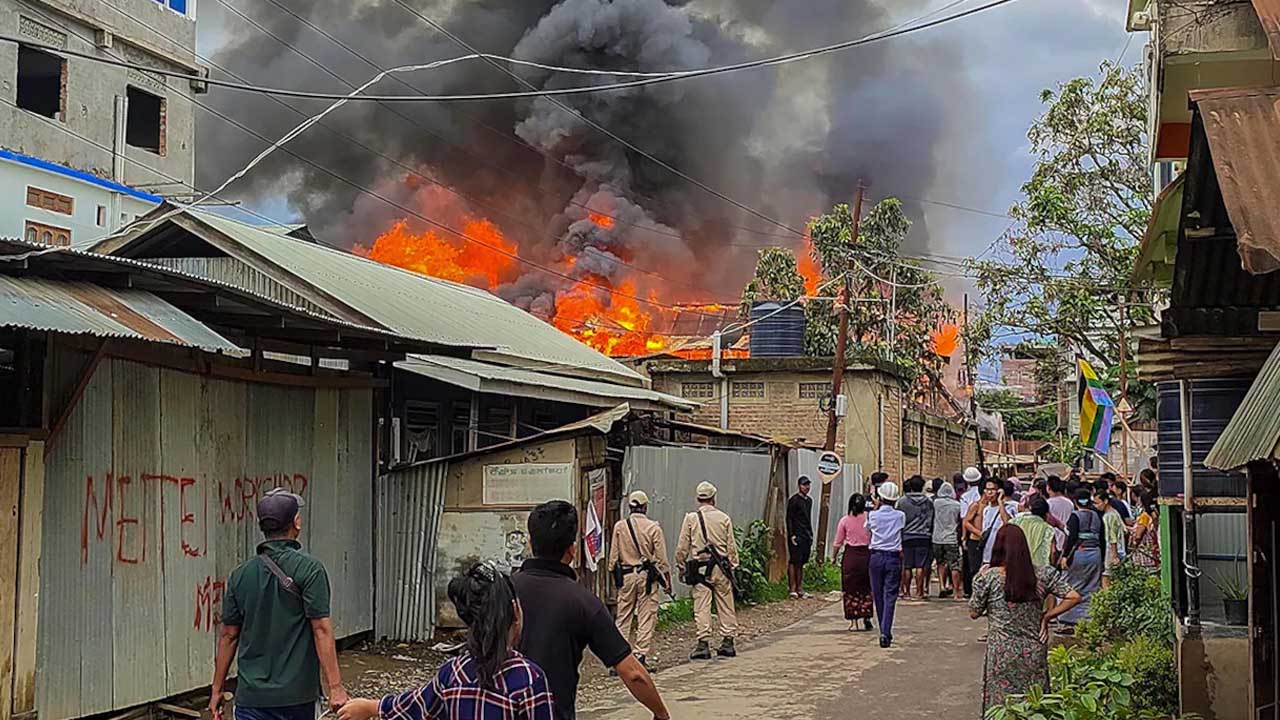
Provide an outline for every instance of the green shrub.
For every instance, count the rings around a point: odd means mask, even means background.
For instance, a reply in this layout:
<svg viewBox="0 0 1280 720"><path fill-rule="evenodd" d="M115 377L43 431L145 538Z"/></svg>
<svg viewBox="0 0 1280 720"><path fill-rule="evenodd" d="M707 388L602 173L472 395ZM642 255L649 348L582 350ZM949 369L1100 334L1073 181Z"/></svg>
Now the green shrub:
<svg viewBox="0 0 1280 720"><path fill-rule="evenodd" d="M989 708L985 720L1153 720L1170 717L1175 709L1151 707L1139 677L1121 667L1121 663L1131 661L1150 648L1140 648L1137 643L1151 643L1147 638L1131 644L1130 657L1124 653L1100 657L1083 648L1054 647L1049 656L1052 693L1036 685L1026 695L1009 697L1003 705ZM1183 720L1191 720L1194 716L1186 715Z"/></svg>
<svg viewBox="0 0 1280 720"><path fill-rule="evenodd" d="M676 625L693 621L694 616L692 598L683 598L669 602L663 603L659 607L657 627L660 632Z"/></svg>
<svg viewBox="0 0 1280 720"><path fill-rule="evenodd" d="M841 569L836 563L819 560L815 560L805 565L802 586L806 591L816 593L824 593L841 589Z"/></svg>
<svg viewBox="0 0 1280 720"><path fill-rule="evenodd" d="M768 562L772 554L772 541L770 528L763 521L757 520L745 528L736 528L735 533L739 554L739 566L735 575L739 594L747 603L756 603L767 602L771 592L767 571Z"/></svg>
<svg viewBox="0 0 1280 720"><path fill-rule="evenodd" d="M1077 626L1076 635L1092 649L1100 650L1109 644L1124 642L1139 637L1144 637L1171 648L1174 642L1174 630L1169 603L1162 590L1159 579L1127 561L1114 570L1110 586L1093 594L1090 601L1088 617Z"/></svg>
<svg viewBox="0 0 1280 720"><path fill-rule="evenodd" d="M1141 709L1147 709L1157 713L1170 714L1177 710L1179 699L1176 662L1172 646L1162 644L1144 636L1114 648L1113 655L1115 663L1122 671L1134 676L1134 707Z"/></svg>

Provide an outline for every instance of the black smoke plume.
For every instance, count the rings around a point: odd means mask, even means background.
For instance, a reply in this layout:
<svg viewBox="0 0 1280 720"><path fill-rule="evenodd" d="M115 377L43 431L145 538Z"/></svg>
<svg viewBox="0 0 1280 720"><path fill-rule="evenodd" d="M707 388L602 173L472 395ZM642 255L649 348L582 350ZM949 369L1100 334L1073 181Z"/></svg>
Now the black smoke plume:
<svg viewBox="0 0 1280 720"><path fill-rule="evenodd" d="M735 299L763 244L799 245L787 233L714 197L601 134L545 98L454 104L348 104L316 127L287 147L318 167L279 151L233 188L233 195L258 202L283 199L324 241L340 246L367 245L404 212L352 186L368 188L431 217L468 213L489 219L520 245L520 255L543 264L574 256L573 275L611 281L630 276L644 293L658 287L665 302ZM964 94L963 57L953 35L941 33L886 41L796 64L612 92L563 97L562 102L682 171L792 227L849 196L859 177L870 181L873 196L923 197L933 189L949 143L963 135L944 125L945 104ZM866 35L920 12L924 0L693 0L685 3L648 0L411 0L414 7L485 51L558 66L655 72L733 63ZM213 0L201 4L204 39L219 43L213 75L222 68L264 84L340 92L350 89L322 68L357 86L377 70L271 4ZM276 0L384 68L453 57L465 52L391 0ZM402 78L415 91L388 78L374 89L379 93L468 93L525 89L484 61L468 61ZM207 113L200 115L198 177L202 187L214 186L262 149L263 142ZM303 119L281 104L256 94L214 92L204 101L269 138L279 137ZM497 290L503 297L549 315L570 281L525 267L523 275ZM514 72L541 89L605 82L606 78L521 67ZM455 205L449 208L418 207L422 183L437 183L455 193L431 193ZM226 1L308 56L309 60L230 13ZM310 116L328 103L288 99L286 104ZM409 172L342 137L373 147L424 177L406 179ZM588 210L618 218L611 228L591 221Z"/></svg>

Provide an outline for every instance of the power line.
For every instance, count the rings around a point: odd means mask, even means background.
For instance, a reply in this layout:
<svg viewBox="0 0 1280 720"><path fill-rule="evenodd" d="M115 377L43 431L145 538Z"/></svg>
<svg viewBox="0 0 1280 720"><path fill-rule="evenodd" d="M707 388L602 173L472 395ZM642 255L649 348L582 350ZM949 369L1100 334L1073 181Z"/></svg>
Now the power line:
<svg viewBox="0 0 1280 720"><path fill-rule="evenodd" d="M524 220L516 213L508 211L462 192L428 174L380 151L355 138L317 120L319 126L362 149L393 164L413 176L437 186L443 190L472 204L508 218L538 235L554 241L560 238L545 233L545 228L539 228ZM277 35L242 13L224 0L216 0L257 29L288 48L348 87L358 90L355 86ZM615 265L627 267L646 275L661 278L666 282L702 292L707 292L706 288L671 279L667 274L641 267L596 248L595 256ZM390 106L380 103L394 114L424 130L424 126ZM304 112L273 96L267 96L273 101L301 116L308 117ZM258 157L263 158L276 147L297 136L301 132L292 132ZM582 205L583 209L618 222L623 220ZM206 61L232 76L237 77L232 71L210 60ZM233 179L243 176L256 162L251 164L234 175ZM671 233L661 233L682 239L682 235ZM389 72L383 69L379 75ZM368 87L370 82L360 87Z"/></svg>
<svg viewBox="0 0 1280 720"><path fill-rule="evenodd" d="M485 247L494 252L569 281L575 284L598 289L615 296L627 298L645 304L715 317L711 315L689 310L683 307L644 298L619 291L611 287L569 275L470 237L465 233L444 223L427 217L418 212L357 183L310 160L281 145L279 141L272 141L252 129L199 101L193 96L178 90L174 91L189 101L244 132L255 137L271 146L275 146L299 160L345 184L463 240ZM150 222L154 224L179 212L180 207ZM326 250L334 252L346 252L325 246ZM140 225L134 225L128 230L135 233ZM222 191L222 186L206 195ZM82 40L89 40L77 34Z"/></svg>
<svg viewBox="0 0 1280 720"><path fill-rule="evenodd" d="M561 96L613 91L796 62L927 29L1011 3L1016 0L992 0L986 4L911 27L877 33L856 39L790 54L728 65L685 71L674 71L668 74L617 83L515 92L448 95L398 95L362 96L361 101L404 102L455 102ZM0 42L9 42L126 68L130 68L229 89L319 100L339 100L345 97L339 94L312 92L244 84L194 76L189 73L172 71L48 45L6 34L0 36ZM478 58L490 62L522 62L508 57L477 54ZM597 74L623 74L604 71L591 71Z"/></svg>

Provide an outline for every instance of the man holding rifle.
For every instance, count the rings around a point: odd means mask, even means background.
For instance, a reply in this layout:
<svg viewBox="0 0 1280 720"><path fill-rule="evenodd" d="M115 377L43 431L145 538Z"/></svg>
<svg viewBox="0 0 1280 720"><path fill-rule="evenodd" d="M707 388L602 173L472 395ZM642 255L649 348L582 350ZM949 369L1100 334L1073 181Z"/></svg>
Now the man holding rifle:
<svg viewBox="0 0 1280 720"><path fill-rule="evenodd" d="M658 616L659 603L663 592L670 592L670 573L664 536L659 523L647 517L649 499L643 491L634 491L628 498L629 515L615 524L609 549L609 566L618 589L616 622L619 631L629 642L638 660L647 667ZM633 621L636 629L632 634Z"/></svg>
<svg viewBox="0 0 1280 720"><path fill-rule="evenodd" d="M674 557L684 583L691 586L698 643L689 659L702 660L711 659L710 643L712 632L712 605L714 601L722 638L717 654L722 657L736 657L734 639L738 630L734 600L733 572L738 567L739 559L732 523L728 515L715 507L716 487L708 482L702 482L695 488L699 506L696 511L685 516Z"/></svg>

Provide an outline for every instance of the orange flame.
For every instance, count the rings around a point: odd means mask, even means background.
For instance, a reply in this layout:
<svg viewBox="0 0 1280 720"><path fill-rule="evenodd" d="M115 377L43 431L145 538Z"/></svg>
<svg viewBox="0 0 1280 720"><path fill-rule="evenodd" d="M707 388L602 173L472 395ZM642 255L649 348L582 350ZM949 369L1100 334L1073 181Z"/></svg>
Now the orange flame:
<svg viewBox="0 0 1280 720"><path fill-rule="evenodd" d="M406 220L398 220L378 236L370 248L357 244L354 252L370 259L434 277L492 289L518 278L519 269L517 244L507 239L496 225L484 219L466 218L462 222L463 234L476 242L443 235L433 230L414 233ZM659 352L669 345L666 338L653 329L654 315L662 311L636 299L638 290L634 281L626 281L614 287L606 277L590 276L557 295L553 317L549 319L554 326L605 354L619 356L635 356ZM614 226L614 217L590 212L590 220L605 228ZM574 269L576 258L567 256L560 259L555 269L567 273ZM649 293L648 300L657 300L656 293Z"/></svg>
<svg viewBox="0 0 1280 720"><path fill-rule="evenodd" d="M960 329L954 324L947 323L930 333L930 342L933 352L939 356L950 357L958 347L960 336Z"/></svg>
<svg viewBox="0 0 1280 720"><path fill-rule="evenodd" d="M804 247L797 257L797 264L798 270L804 279L805 292L809 297L817 294L823 279L821 268L813 256L813 246L811 237L807 230L804 237Z"/></svg>
<svg viewBox="0 0 1280 720"><path fill-rule="evenodd" d="M482 284L491 288L514 278L517 262L514 258L518 248L506 239L498 228L488 220L468 219L463 222L463 234L477 242L471 242L451 237L447 239L430 230L415 235L409 228L406 220L399 220L377 238L371 248L356 245L356 253L382 263L393 265L434 277L462 283Z"/></svg>

